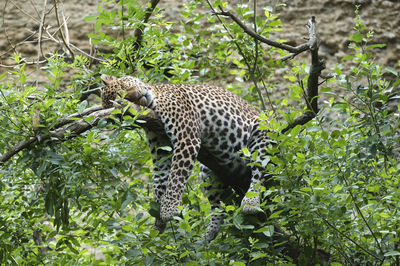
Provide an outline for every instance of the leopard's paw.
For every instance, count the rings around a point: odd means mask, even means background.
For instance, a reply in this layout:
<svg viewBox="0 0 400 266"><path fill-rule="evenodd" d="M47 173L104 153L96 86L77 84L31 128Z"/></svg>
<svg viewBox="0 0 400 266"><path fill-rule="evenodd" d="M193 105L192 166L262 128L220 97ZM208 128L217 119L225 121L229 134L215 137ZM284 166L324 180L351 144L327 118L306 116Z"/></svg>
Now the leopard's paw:
<svg viewBox="0 0 400 266"><path fill-rule="evenodd" d="M158 230L161 233L163 233L166 227L166 223L161 220L162 219L156 218L155 224L154 225L154 229Z"/></svg>
<svg viewBox="0 0 400 266"><path fill-rule="evenodd" d="M161 207L160 214L161 220L165 223L173 219L173 217L179 215L180 213L180 211L177 206L180 205L180 202L175 199L172 199L164 196L161 202Z"/></svg>
<svg viewBox="0 0 400 266"><path fill-rule="evenodd" d="M209 242L213 240L217 235L219 231L220 227L224 220L225 216L226 215L220 214L216 214L218 215L213 215L209 224L208 223L207 231L205 237L207 242Z"/></svg>
<svg viewBox="0 0 400 266"><path fill-rule="evenodd" d="M242 207L242 212L246 214L254 214L258 212L259 212L260 204L260 200L259 196L254 196L256 197L249 198L245 196L242 200L241 205L243 208Z"/></svg>

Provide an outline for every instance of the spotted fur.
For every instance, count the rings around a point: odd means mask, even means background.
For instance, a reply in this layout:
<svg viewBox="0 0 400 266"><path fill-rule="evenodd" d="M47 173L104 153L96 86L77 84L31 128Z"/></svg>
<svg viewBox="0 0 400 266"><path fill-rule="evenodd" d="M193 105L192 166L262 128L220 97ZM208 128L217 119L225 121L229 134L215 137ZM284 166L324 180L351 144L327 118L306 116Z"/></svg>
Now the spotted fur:
<svg viewBox="0 0 400 266"><path fill-rule="evenodd" d="M119 78L102 75L102 79L107 86L102 90L103 107L108 108L112 106L112 102L120 91L126 91L125 99L151 109L160 117L169 140L161 139L153 132L146 132L154 163L153 185L155 200L161 204L160 219L156 220L156 228L162 231L165 227L166 222L179 213L177 206L181 204L182 194L185 188L186 182L196 161L200 147L206 149L217 160L219 165L227 166L233 173L243 171L247 167L244 163L240 151L246 147L252 152L258 152L258 157L250 167L252 173L249 190L258 193L263 170L259 166L262 158L265 153L265 147L269 142L264 133L258 129L259 122L257 110L238 96L220 87L205 85L183 84L168 84L150 85L130 76ZM249 198L245 196L241 203L243 213L255 213L260 204L259 196ZM208 227L207 240L212 240L217 234L224 217L219 214L212 217ZM225 189L226 185L218 184L212 191L209 196L213 208L219 208L220 196ZM160 160L167 155L166 151L156 148L172 144L173 154L169 159ZM207 179L211 174L211 170L202 165L202 176Z"/></svg>

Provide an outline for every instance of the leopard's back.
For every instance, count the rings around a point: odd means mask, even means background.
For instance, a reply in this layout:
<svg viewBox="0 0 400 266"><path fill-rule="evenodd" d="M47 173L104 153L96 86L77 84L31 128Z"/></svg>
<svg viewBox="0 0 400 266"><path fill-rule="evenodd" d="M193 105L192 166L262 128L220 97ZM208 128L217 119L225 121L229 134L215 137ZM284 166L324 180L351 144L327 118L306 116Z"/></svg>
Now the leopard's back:
<svg viewBox="0 0 400 266"><path fill-rule="evenodd" d="M154 109L161 116L166 112L176 118L165 121L167 129L170 123L180 123L191 126L194 126L195 121L190 121L189 116L185 116L189 118L179 120L179 113L189 112L189 105L193 106L199 120L201 135L201 145L213 154L219 160L221 164L235 164L235 160L241 161L239 151L246 146L251 136L251 132L258 126L258 117L259 113L256 109L241 98L228 90L215 86L191 84L163 84L153 86L158 109ZM188 99L188 101L178 101L182 98ZM188 138L191 136L181 136L180 137Z"/></svg>

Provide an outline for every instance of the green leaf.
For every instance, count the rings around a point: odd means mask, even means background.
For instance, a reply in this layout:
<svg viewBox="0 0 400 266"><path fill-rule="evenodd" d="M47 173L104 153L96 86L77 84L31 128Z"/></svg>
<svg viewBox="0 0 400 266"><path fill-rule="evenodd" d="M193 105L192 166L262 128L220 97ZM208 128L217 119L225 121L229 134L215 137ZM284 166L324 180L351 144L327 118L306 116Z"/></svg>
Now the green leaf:
<svg viewBox="0 0 400 266"><path fill-rule="evenodd" d="M264 252L258 251L254 252L253 252L249 255L252 257L251 261L252 261L268 256L268 254Z"/></svg>
<svg viewBox="0 0 400 266"><path fill-rule="evenodd" d="M159 231L151 228L150 231L150 237L153 238L159 235Z"/></svg>
<svg viewBox="0 0 400 266"><path fill-rule="evenodd" d="M243 154L246 156L250 156L250 153L247 147L244 147L242 150Z"/></svg>
<svg viewBox="0 0 400 266"><path fill-rule="evenodd" d="M236 261L238 262L231 262L233 261L229 262L229 265L236 266L246 266L246 264L242 262Z"/></svg>
<svg viewBox="0 0 400 266"><path fill-rule="evenodd" d="M112 115L121 114L122 113L120 109L114 109L111 113Z"/></svg>
<svg viewBox="0 0 400 266"><path fill-rule="evenodd" d="M358 30L357 32L349 37L350 40L355 42L359 43L363 40L363 36Z"/></svg>
<svg viewBox="0 0 400 266"><path fill-rule="evenodd" d="M227 212L236 210L235 209L235 207L233 205L229 205L225 207L225 211Z"/></svg>
<svg viewBox="0 0 400 266"><path fill-rule="evenodd" d="M173 151L172 150L172 147L168 146L160 146L162 147L158 147L157 149L162 150L169 152Z"/></svg>
<svg viewBox="0 0 400 266"><path fill-rule="evenodd" d="M386 47L386 44L375 44L367 46L367 49L379 48L383 48Z"/></svg>
<svg viewBox="0 0 400 266"><path fill-rule="evenodd" d="M78 113L82 113L86 108L88 106L88 102L85 100L83 101L79 104L78 103L77 109Z"/></svg>
<svg viewBox="0 0 400 266"><path fill-rule="evenodd" d="M393 256L400 256L400 251L392 250L392 251L387 252L383 255L386 257Z"/></svg>
<svg viewBox="0 0 400 266"><path fill-rule="evenodd" d="M321 130L321 128L317 126L312 126L314 127L307 128L307 132L317 132Z"/></svg>
<svg viewBox="0 0 400 266"><path fill-rule="evenodd" d="M88 21L87 22L91 21L98 18L96 17L98 16L86 16L85 18L84 16L84 21Z"/></svg>
<svg viewBox="0 0 400 266"><path fill-rule="evenodd" d="M154 217L156 218L160 218L160 204L154 201L151 201L150 204L149 214Z"/></svg>
<svg viewBox="0 0 400 266"><path fill-rule="evenodd" d="M282 214L283 210L278 210L280 211L277 211L271 214L269 217L271 219L279 216L281 212Z"/></svg>
<svg viewBox="0 0 400 266"><path fill-rule="evenodd" d="M334 191L335 193L339 191L344 187L342 185L338 184L337 184L334 189L333 191Z"/></svg>
<svg viewBox="0 0 400 266"><path fill-rule="evenodd" d="M390 73L391 73L397 77L398 77L398 73L394 68L387 66L389 67L385 67L385 70Z"/></svg>
<svg viewBox="0 0 400 266"><path fill-rule="evenodd" d="M268 225L270 226L266 226L254 231L254 233L263 233L265 236L270 237L273 235L274 231L274 226L272 225Z"/></svg>

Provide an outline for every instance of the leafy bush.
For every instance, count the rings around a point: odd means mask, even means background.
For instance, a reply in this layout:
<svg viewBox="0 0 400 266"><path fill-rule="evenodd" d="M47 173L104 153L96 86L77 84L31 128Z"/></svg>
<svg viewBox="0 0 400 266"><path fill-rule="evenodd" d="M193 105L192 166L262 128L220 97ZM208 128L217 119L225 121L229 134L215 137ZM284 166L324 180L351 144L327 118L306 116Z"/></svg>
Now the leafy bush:
<svg viewBox="0 0 400 266"><path fill-rule="evenodd" d="M272 185L264 188L262 208L266 214L244 216L237 204L225 204L223 212L227 217L217 238L208 244L204 238L206 226L212 214L210 205L202 192L203 183L198 178L198 168L193 172L183 198L182 215L170 223L163 235L151 228L154 224L151 182L151 161L141 130L132 130L134 119L128 116L109 124L105 119L97 127L67 141L45 140L31 146L0 167L0 262L8 264L125 264L151 265L166 264L209 265L322 264L396 264L400 258L399 239L399 143L398 111L390 108L395 97L391 90L399 85L398 73L392 68L374 64L373 51L384 46L372 43L373 32L367 30L357 15L355 21L355 33L348 38L354 52L343 59L350 69L339 64L333 70L333 75L320 90L324 106L316 118L304 126L297 126L285 134L278 133L302 111L299 107L288 107L288 102L302 103L303 88L307 85L307 65L292 60L286 76L290 85L290 98L274 100L280 115L272 111L263 113L260 118L271 121L262 126L268 136L279 144L268 148L270 155L264 159L271 162L264 171L269 174ZM39 131L43 134L50 131L67 114L83 111L90 103L82 101L83 87L99 73L136 75L154 82L199 82L221 78L233 80L227 88L262 107L259 96L262 88L264 94L273 88L262 85L284 63L272 59L285 54L277 49L262 49L234 23L219 23L216 16L195 11L206 6L200 1L192 1L185 6L180 23L172 23L164 20L162 12L158 8L145 24L141 45L132 30L142 27L146 13L136 1L120 1L99 9L99 15L85 20L95 20L95 32L90 35L94 42L110 48L103 51L106 63L98 65L93 72L87 70L87 60L79 55L70 64L60 55L54 55L47 65L48 82L41 88L29 85L20 56L15 54L15 61L21 65L0 86L0 108L3 115L0 122L0 153L4 154L21 141L31 138ZM256 27L259 34L268 37L271 31L280 30L280 20L271 7L264 8L264 16L253 19L255 8L242 4L235 9L242 19ZM69 92L62 90L65 69L73 69L77 72ZM227 3L216 1L212 8L225 7Z"/></svg>

